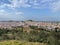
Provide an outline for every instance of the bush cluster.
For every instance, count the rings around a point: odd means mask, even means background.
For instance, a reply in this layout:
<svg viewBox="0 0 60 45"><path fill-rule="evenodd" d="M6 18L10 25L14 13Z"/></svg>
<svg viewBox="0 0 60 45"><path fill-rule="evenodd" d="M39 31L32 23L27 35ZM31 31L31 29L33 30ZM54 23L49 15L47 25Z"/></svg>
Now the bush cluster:
<svg viewBox="0 0 60 45"><path fill-rule="evenodd" d="M60 45L60 31L58 31L57 27L55 30L51 30L51 31L43 29L44 28L39 28L39 30L38 31L34 30L36 29L36 27L32 27L33 30L29 31L31 32L27 32L22 29L17 28L11 29L0 29L0 41L3 40L22 40L32 42L36 42L43 43L47 43L47 45ZM60 30L60 29L59 28L59 30Z"/></svg>

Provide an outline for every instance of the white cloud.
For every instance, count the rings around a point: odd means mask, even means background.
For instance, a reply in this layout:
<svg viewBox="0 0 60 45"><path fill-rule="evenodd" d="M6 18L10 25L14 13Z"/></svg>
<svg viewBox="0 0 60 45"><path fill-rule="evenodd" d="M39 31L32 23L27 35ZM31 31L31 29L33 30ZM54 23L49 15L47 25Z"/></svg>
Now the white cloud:
<svg viewBox="0 0 60 45"><path fill-rule="evenodd" d="M51 8L53 12L60 11L60 0L56 2L54 2L51 6Z"/></svg>
<svg viewBox="0 0 60 45"><path fill-rule="evenodd" d="M24 13L22 12L16 12L16 15L19 15L19 19L20 18L24 19L24 15L23 17Z"/></svg>
<svg viewBox="0 0 60 45"><path fill-rule="evenodd" d="M6 11L2 9L1 8L0 13L4 12Z"/></svg>
<svg viewBox="0 0 60 45"><path fill-rule="evenodd" d="M16 12L16 15L21 15L25 13L22 12Z"/></svg>
<svg viewBox="0 0 60 45"><path fill-rule="evenodd" d="M40 0L40 2L37 6L36 4L34 8L41 9L47 8L54 12L60 11L60 0ZM35 4L35 3L34 2L34 4Z"/></svg>
<svg viewBox="0 0 60 45"><path fill-rule="evenodd" d="M27 4L27 1L29 0L10 0L11 4L8 5L13 8L20 7L31 7L31 5Z"/></svg>
<svg viewBox="0 0 60 45"><path fill-rule="evenodd" d="M0 18L4 20L6 19L7 20L20 20L24 19L23 15L24 13L23 12L19 12L9 13L2 9L0 11Z"/></svg>
<svg viewBox="0 0 60 45"><path fill-rule="evenodd" d="M15 9L17 8L24 7L25 8L32 7L30 8L41 9L47 8L53 10L51 11L56 11L60 10L60 0L8 0L12 3L11 4L7 4L5 3L1 5L0 4L0 8L3 8L7 6L9 8L17 10Z"/></svg>

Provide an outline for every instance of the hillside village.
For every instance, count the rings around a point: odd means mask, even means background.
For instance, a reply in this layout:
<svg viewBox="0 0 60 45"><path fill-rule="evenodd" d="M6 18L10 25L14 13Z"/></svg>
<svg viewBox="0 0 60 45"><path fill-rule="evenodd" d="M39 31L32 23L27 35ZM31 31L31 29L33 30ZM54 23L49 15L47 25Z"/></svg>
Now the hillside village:
<svg viewBox="0 0 60 45"><path fill-rule="evenodd" d="M7 28L11 29L13 27L23 26L23 27L36 26L39 28L42 27L48 29L53 29L57 27L60 28L60 23L54 22L42 22L30 21L23 21L25 22L20 21L20 22L13 21L11 22L7 21L5 22L0 22L0 28Z"/></svg>

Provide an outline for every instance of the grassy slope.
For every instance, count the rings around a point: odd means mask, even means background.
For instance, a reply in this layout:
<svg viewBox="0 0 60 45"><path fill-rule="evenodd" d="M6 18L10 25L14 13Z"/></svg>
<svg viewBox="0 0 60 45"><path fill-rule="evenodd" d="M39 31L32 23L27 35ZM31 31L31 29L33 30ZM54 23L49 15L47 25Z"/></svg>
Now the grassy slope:
<svg viewBox="0 0 60 45"><path fill-rule="evenodd" d="M46 45L46 44L35 42L30 42L24 41L12 40L5 40L7 41L2 41L1 40L0 45Z"/></svg>

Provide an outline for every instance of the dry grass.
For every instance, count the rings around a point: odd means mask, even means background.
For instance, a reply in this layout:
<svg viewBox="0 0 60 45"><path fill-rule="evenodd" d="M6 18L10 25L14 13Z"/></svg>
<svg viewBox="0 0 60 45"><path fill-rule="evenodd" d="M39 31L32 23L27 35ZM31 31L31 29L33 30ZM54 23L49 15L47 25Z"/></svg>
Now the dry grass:
<svg viewBox="0 0 60 45"><path fill-rule="evenodd" d="M2 41L1 40L0 45L46 45L46 44L35 42L30 42L24 41L12 40L5 40L7 41Z"/></svg>

